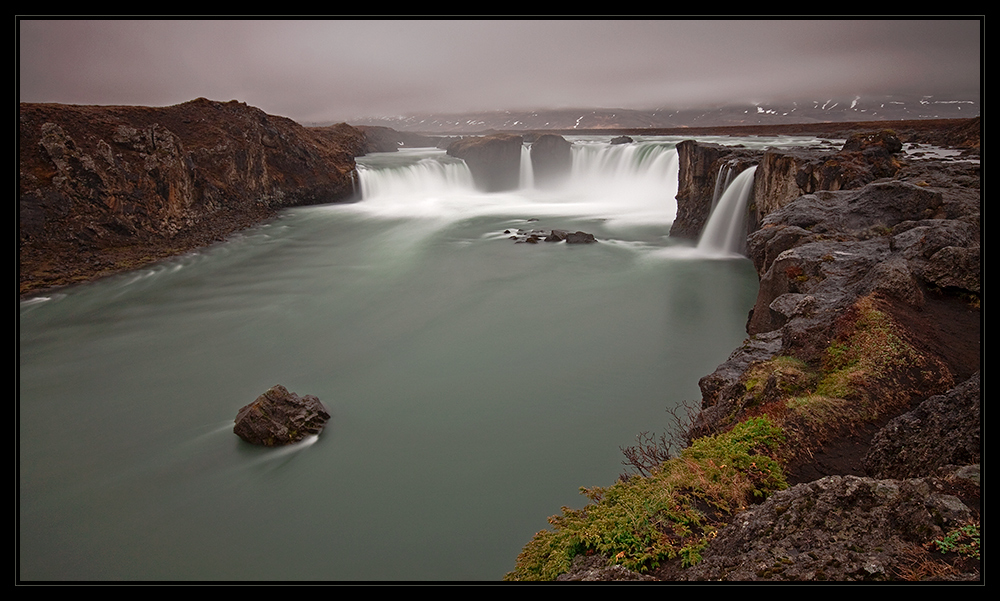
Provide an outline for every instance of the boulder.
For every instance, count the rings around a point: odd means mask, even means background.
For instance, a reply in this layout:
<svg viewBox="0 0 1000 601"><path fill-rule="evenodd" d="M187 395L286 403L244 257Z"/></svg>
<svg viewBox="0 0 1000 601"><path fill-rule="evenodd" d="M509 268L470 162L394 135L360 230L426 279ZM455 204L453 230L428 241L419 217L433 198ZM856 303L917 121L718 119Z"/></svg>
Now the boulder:
<svg viewBox="0 0 1000 601"><path fill-rule="evenodd" d="M510 235L510 239L514 240L518 243L536 243L540 241L551 242L565 242L568 244L584 244L597 242L596 237L592 234L580 231L572 232L567 230L555 229L550 230L538 229L527 230L519 229ZM508 229L507 233L511 233Z"/></svg>
<svg viewBox="0 0 1000 601"><path fill-rule="evenodd" d="M703 561L681 573L681 581L871 581L900 580L902 575L911 573L917 558L933 558L929 553L922 552L923 546L958 527L969 523L978 513L966 503L976 504L977 486L956 470L940 476L901 480L866 478L851 476L830 476L775 493L762 504L740 514L714 538L702 553ZM968 568L951 577L957 580L978 579L978 574Z"/></svg>
<svg viewBox="0 0 1000 601"><path fill-rule="evenodd" d="M248 443L265 446L279 446L299 442L307 436L319 434L330 417L329 412L316 396L308 395L301 397L280 385L275 385L252 402L239 410L235 420L234 433Z"/></svg>
<svg viewBox="0 0 1000 601"><path fill-rule="evenodd" d="M919 477L950 465L972 465L981 463L981 399L980 376L978 371L972 378L943 394L930 397L915 409L894 419L875 435L865 461L865 472L873 477L905 479Z"/></svg>

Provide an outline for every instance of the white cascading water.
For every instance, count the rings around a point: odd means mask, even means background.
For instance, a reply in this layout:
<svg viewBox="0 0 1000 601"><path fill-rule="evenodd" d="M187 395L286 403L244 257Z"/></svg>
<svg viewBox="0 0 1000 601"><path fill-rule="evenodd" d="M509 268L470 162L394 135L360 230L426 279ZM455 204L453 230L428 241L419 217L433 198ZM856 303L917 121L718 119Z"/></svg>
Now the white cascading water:
<svg viewBox="0 0 1000 601"><path fill-rule="evenodd" d="M523 145L520 166L520 189L497 193L485 193L475 190L468 167L440 150L420 149L358 158L358 169L363 199L355 209L385 216L422 216L450 220L490 214L520 215L527 217L558 215L605 220L608 224L669 226L676 214L677 154L672 144L657 142L640 142L624 145L609 145L606 141L576 140L572 147L572 175L561 188L553 190L534 189L529 145Z"/></svg>
<svg viewBox="0 0 1000 601"><path fill-rule="evenodd" d="M711 209L714 210L718 203L722 195L729 186L730 185L735 174L733 165L727 163L721 167L718 175L716 179L716 183L714 189Z"/></svg>
<svg viewBox="0 0 1000 601"><path fill-rule="evenodd" d="M697 248L700 252L707 254L731 254L744 252L746 240L746 216L747 202L753 186L756 165L740 173L725 190L711 214L699 241Z"/></svg>
<svg viewBox="0 0 1000 601"><path fill-rule="evenodd" d="M363 198L373 198L392 195L421 193L426 194L435 194L459 190L470 191L474 188L471 175L463 162L446 162L430 158L422 158L409 165L375 168L359 165L358 171Z"/></svg>
<svg viewBox="0 0 1000 601"><path fill-rule="evenodd" d="M530 153L530 146L525 144L521 146L520 175L519 184L521 189L529 189L534 186L533 169Z"/></svg>

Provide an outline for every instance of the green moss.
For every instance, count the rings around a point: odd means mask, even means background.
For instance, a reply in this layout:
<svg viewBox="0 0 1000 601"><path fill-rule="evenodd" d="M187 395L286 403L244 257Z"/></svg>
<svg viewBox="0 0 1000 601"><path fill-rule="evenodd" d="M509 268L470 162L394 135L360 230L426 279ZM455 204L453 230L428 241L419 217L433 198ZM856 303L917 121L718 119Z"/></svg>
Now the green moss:
<svg viewBox="0 0 1000 601"><path fill-rule="evenodd" d="M900 374L932 368L924 358L902 338L891 318L871 296L860 300L839 324L839 332L816 366L785 355L758 363L747 370L743 376L744 396L732 419L738 423L727 432L697 439L678 456L665 462L648 477L635 476L605 488L580 489L592 501L582 509L562 508L562 514L548 519L553 529L540 531L521 551L514 570L506 575L504 580L550 580L569 570L574 556L595 552L611 558L611 562L639 572L649 571L667 560L678 559L684 567L697 563L720 523L711 513L731 515L787 486L782 463L809 451L823 435L837 427L870 419L880 411L880 405L907 400Z"/></svg>
<svg viewBox="0 0 1000 601"><path fill-rule="evenodd" d="M554 530L541 530L523 549L517 560L515 570L505 575L505 580L550 580L569 569L573 556L595 551L611 558L613 563L641 572L657 567L664 561L679 558L684 567L700 562L702 551L716 531L715 525L695 505L701 501L728 513L736 512L753 500L787 487L781 466L765 453L781 444L784 434L764 416L742 422L728 432L698 439L677 458L667 461L649 477L634 476L611 486L580 489L592 502L580 510L563 507L562 514L548 519Z"/></svg>
<svg viewBox="0 0 1000 601"><path fill-rule="evenodd" d="M891 318L877 307L872 299L866 297L856 304L854 310L855 318L851 328L827 347L823 362L823 374L816 387L815 394L821 397L864 400L860 393L872 382L885 378L892 370L920 362L919 355L897 332Z"/></svg>

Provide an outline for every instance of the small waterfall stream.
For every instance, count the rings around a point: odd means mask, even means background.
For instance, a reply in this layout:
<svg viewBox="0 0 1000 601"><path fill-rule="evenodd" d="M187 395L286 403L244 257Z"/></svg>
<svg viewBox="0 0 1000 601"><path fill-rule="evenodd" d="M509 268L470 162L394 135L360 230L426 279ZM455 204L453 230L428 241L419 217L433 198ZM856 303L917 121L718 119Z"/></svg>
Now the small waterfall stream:
<svg viewBox="0 0 1000 601"><path fill-rule="evenodd" d="M735 177L725 190L712 212L697 245L699 252L710 254L723 254L744 253L747 233L746 224L747 218L746 213L748 200L753 187L756 165L745 170Z"/></svg>

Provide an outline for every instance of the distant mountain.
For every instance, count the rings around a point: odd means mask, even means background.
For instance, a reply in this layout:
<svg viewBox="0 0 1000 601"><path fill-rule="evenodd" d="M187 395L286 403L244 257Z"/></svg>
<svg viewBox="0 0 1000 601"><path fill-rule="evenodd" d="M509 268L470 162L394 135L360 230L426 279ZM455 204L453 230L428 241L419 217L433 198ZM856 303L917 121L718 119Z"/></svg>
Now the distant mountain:
<svg viewBox="0 0 1000 601"><path fill-rule="evenodd" d="M925 96L909 96L861 97L837 98L781 103L748 103L701 109L661 109L645 110L619 109L563 109L524 111L500 111L454 114L435 114L357 119L350 121L351 125L385 126L396 130L432 134L478 133L488 131L666 128L824 122L881 121L924 119L971 118L980 115L979 100Z"/></svg>

